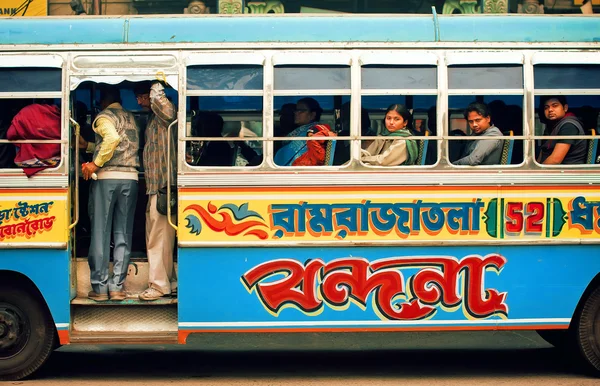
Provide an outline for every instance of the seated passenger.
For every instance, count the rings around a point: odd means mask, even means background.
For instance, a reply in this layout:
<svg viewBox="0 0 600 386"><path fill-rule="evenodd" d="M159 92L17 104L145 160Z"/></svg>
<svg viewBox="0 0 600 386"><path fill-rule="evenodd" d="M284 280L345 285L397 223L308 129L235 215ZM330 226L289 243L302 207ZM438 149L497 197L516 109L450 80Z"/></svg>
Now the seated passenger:
<svg viewBox="0 0 600 386"><path fill-rule="evenodd" d="M429 135L433 136L437 136L437 108L435 104L428 109L427 114L427 126ZM437 148L438 148L436 140L429 140L425 163L427 165L432 165L436 162L438 157L437 152Z"/></svg>
<svg viewBox="0 0 600 386"><path fill-rule="evenodd" d="M23 108L13 119L11 125L8 130L7 137L11 140L60 140L61 136L61 114L58 106L47 104L39 104L35 103ZM31 176L44 169L55 167L60 163L61 147L59 143L25 143L16 145L17 149L15 160L16 165L23 168L23 170L27 176Z"/></svg>
<svg viewBox="0 0 600 386"><path fill-rule="evenodd" d="M545 135L556 136L562 135L566 136L579 135L585 135L581 121L572 113L568 111L568 104L565 96L547 96L541 98L540 106L544 111L544 115L546 123ZM586 162L587 150L586 140L566 139L548 139L542 144L538 162L545 164L583 164Z"/></svg>
<svg viewBox="0 0 600 386"><path fill-rule="evenodd" d="M448 150L449 162L453 163L460 159L464 151L465 145L466 145L465 140L448 140ZM454 129L450 131L450 136L458 136L463 137L467 135L460 129Z"/></svg>
<svg viewBox="0 0 600 386"><path fill-rule="evenodd" d="M295 121L295 117L296 105L292 103L287 103L282 105L279 112L279 122L275 123L274 130L274 135L277 137L281 137L288 136L293 130L297 128ZM274 141L274 152L276 153L282 145L282 141Z"/></svg>
<svg viewBox="0 0 600 386"><path fill-rule="evenodd" d="M503 139L491 140L481 140L477 139L468 141L465 147L461 158L457 160L454 164L475 166L480 165L495 165L500 164L502 153ZM472 103L465 110L464 115L469 125L472 135L484 137L502 137L501 131L491 123L491 116L487 105L480 103Z"/></svg>
<svg viewBox="0 0 600 386"><path fill-rule="evenodd" d="M338 140L336 145L333 164L336 165L342 165L350 160L350 147L351 141L346 140L342 141ZM350 136L350 102L346 102L341 107L340 115L341 125L341 129L337 136ZM373 132L370 126L371 123L369 115L366 109L361 108L361 136L373 136L378 135Z"/></svg>
<svg viewBox="0 0 600 386"><path fill-rule="evenodd" d="M238 133L238 138L244 138L247 140L241 141L233 141L230 143L236 156L236 164L233 166L256 166L261 164L263 159L263 142L252 141L252 138L256 138L258 136L252 130L242 125ZM256 148L252 146L253 144Z"/></svg>
<svg viewBox="0 0 600 386"><path fill-rule="evenodd" d="M404 106L400 104L392 104L386 111L384 122L385 128L381 134L389 139L378 139L371 141L363 141L362 145L361 156L362 162L371 165L386 166L413 165L417 162L418 154L418 146L416 140L408 140L400 139L400 137L407 137L412 135L409 129L412 117L408 109Z"/></svg>
<svg viewBox="0 0 600 386"><path fill-rule="evenodd" d="M233 148L225 141L205 141L198 160L196 166L233 166ZM195 120L192 130L192 135L196 137L222 137L222 131L224 123L223 118L218 114L211 112L199 112Z"/></svg>
<svg viewBox="0 0 600 386"><path fill-rule="evenodd" d="M283 144L281 148L276 152L274 159L275 164L282 166L321 166L325 164L325 160L327 141L323 140L311 140L309 141L289 141ZM299 100L296 105L295 116L295 124L300 125L286 136L288 137L320 137L335 136L328 125L319 123L320 118L323 110L315 99L306 97Z"/></svg>
<svg viewBox="0 0 600 386"><path fill-rule="evenodd" d="M508 105L506 108L506 114L507 130L512 130L514 136L523 136L523 110L520 106L516 105ZM515 140L513 148L512 157L509 163L515 164L519 164L523 161L524 153L524 148L522 140ZM500 129L506 132L501 126Z"/></svg>
<svg viewBox="0 0 600 386"><path fill-rule="evenodd" d="M588 105L580 107L578 115L583 126L585 132L588 133L591 129L595 130L597 135L599 134L597 129L599 112L598 109Z"/></svg>

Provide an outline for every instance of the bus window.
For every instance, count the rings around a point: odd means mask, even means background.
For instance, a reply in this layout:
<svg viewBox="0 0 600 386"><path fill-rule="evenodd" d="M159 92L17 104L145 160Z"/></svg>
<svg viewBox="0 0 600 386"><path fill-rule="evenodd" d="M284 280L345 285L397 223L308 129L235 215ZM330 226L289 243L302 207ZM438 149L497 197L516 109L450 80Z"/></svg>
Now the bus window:
<svg viewBox="0 0 600 386"><path fill-rule="evenodd" d="M536 162L546 165L560 164L565 165L588 164L595 164L598 157L598 139L593 137L598 136L598 112L600 108L600 96L597 92L600 87L600 65L568 64L540 64L534 66L534 85L535 89L536 127L535 156ZM575 137L584 135L592 137L579 139ZM564 136L571 136L571 138L559 138Z"/></svg>
<svg viewBox="0 0 600 386"><path fill-rule="evenodd" d="M61 88L62 70L59 68L4 68L0 70L0 92L60 92Z"/></svg>
<svg viewBox="0 0 600 386"><path fill-rule="evenodd" d="M483 166L521 164L523 160L524 149L523 140L509 137L523 137L523 109L523 70L521 65L455 65L448 68L449 101L448 130L449 136L447 150L448 160L455 165L466 166ZM466 136L472 138L461 138Z"/></svg>
<svg viewBox="0 0 600 386"><path fill-rule="evenodd" d="M58 68L32 68L28 67L20 68L8 67L0 69L0 169L11 169L15 172L22 170L26 175L31 176L45 169L57 167L61 161L61 148L60 141L62 134L61 127L62 117L60 108L61 104L61 90L62 70ZM19 143L19 141L36 140L50 143ZM3 97L2 93L10 93L10 97ZM42 125L43 121L44 132L39 130ZM16 142L8 144L8 139Z"/></svg>
<svg viewBox="0 0 600 386"><path fill-rule="evenodd" d="M186 162L193 166L257 166L262 163L264 151L263 118L263 70L261 66L232 66L211 65L207 66L188 66L187 91L187 111L189 119L187 133L188 140L186 146Z"/></svg>
<svg viewBox="0 0 600 386"><path fill-rule="evenodd" d="M350 159L350 151L344 154L343 149L349 149L349 139L337 140L338 136L349 136L343 130L341 111L344 104L350 102L350 67L342 65L318 66L282 65L274 68L274 116L278 118L274 126L274 163L278 166L329 166L346 164ZM320 138L306 140L301 138ZM293 122L291 117L293 111Z"/></svg>
<svg viewBox="0 0 600 386"><path fill-rule="evenodd" d="M361 70L362 115L360 133L363 138L377 136L377 138L366 138L361 141L361 160L365 165L378 166L434 165L437 161L437 141L433 139L421 139L416 137L432 137L437 135L436 118L435 112L437 99L437 67L432 65L399 66L395 65L366 65ZM400 137L414 136L409 140L385 139L383 137ZM400 121L399 126L393 123L393 116ZM369 121L363 119L367 114Z"/></svg>

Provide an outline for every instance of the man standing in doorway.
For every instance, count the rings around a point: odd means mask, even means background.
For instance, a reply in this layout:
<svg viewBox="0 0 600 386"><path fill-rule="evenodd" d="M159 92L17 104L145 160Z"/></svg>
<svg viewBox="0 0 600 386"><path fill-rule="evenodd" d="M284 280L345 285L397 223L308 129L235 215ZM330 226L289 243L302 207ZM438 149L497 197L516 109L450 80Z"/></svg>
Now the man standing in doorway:
<svg viewBox="0 0 600 386"><path fill-rule="evenodd" d="M96 136L94 151L92 162L87 162L82 165L82 173L85 180L95 177L91 187L92 212L91 221L91 242L88 257L91 274L92 290L87 297L96 301L105 301L109 299L116 301L124 300L126 295L122 288L126 277L130 258L135 207L137 202L139 157L139 131L133 115L122 108L119 89L114 86L105 86L101 91L101 106L103 110L99 113L92 126ZM114 244L113 259L113 276L109 278L109 268L111 233L111 227Z"/></svg>
<svg viewBox="0 0 600 386"><path fill-rule="evenodd" d="M174 272L173 255L175 236L175 230L170 226L167 216L160 214L157 210L157 194L159 189L167 186L167 173L171 173L170 178L171 184L175 182L176 159L175 144L176 129L172 131L170 139L167 133L169 125L175 120L177 111L173 103L166 97L163 83L155 82L142 82L136 86L134 90L139 105L150 111L146 129L143 159L148 204L146 210L146 234L147 256L149 264L149 284L147 289L139 295L140 300L151 301L156 300L163 296L170 295L177 292L177 285ZM167 160L168 146L170 146L170 160Z"/></svg>

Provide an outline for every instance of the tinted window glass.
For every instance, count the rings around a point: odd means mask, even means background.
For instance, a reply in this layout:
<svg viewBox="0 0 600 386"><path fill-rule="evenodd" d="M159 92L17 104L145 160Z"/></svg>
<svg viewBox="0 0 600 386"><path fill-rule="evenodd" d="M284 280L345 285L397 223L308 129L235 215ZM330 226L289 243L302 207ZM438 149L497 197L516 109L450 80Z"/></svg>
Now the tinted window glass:
<svg viewBox="0 0 600 386"><path fill-rule="evenodd" d="M38 92L61 91L62 70L58 68L4 68L0 70L0 92Z"/></svg>
<svg viewBox="0 0 600 386"><path fill-rule="evenodd" d="M190 66L187 71L187 90L261 90L263 87L263 68L259 66Z"/></svg>
<svg viewBox="0 0 600 386"><path fill-rule="evenodd" d="M367 66L362 68L362 89L437 89L437 68L433 66Z"/></svg>
<svg viewBox="0 0 600 386"><path fill-rule="evenodd" d="M350 89L350 67L346 66L280 66L275 68L274 81L274 86L276 90L290 90L331 89Z"/></svg>
<svg viewBox="0 0 600 386"><path fill-rule="evenodd" d="M454 89L518 89L523 88L523 75L522 66L452 66L448 68L448 76L449 88Z"/></svg>
<svg viewBox="0 0 600 386"><path fill-rule="evenodd" d="M586 88L600 88L600 66L596 65L536 65L534 68L534 87L544 89L563 89Z"/></svg>

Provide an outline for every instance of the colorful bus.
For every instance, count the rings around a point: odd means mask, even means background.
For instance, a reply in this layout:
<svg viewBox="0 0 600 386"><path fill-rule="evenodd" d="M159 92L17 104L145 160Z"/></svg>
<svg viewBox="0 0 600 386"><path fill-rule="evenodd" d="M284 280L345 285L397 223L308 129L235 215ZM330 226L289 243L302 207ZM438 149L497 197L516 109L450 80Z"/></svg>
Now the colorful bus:
<svg viewBox="0 0 600 386"><path fill-rule="evenodd" d="M35 372L58 345L77 344L185 343L190 334L285 332L534 330L551 343L576 351L591 369L600 371L600 170L597 163L597 112L600 107L600 18L591 16L520 16L354 15L73 18L5 19L0 26L0 125L7 126L19 107L42 101L60 107L60 137L0 141L5 148L27 143L60 146L60 161L29 177L24 168L6 167L0 170L0 380L15 380ZM90 236L89 183L80 177L82 155L76 144L97 113L98 87L106 83L119 86L124 107L133 112L142 127L147 113L138 107L132 90L139 81L161 80L177 109L177 121L169 128L177 137L177 151L164 157L177 159L176 180L167 195L178 203L175 210L177 294L147 303L136 298L148 283L144 222L144 170L140 170L140 185L125 301L96 302L87 298L91 280L87 258ZM585 135L571 139L586 141L586 162L569 165L542 165L535 156L547 137L539 101L548 94L567 97L569 111L581 117L595 111L595 119L586 119ZM282 144L310 139L282 135L286 108L307 97L317 100L323 111L320 121L338 135L321 139L327 151L323 166L286 166L275 159ZM395 103L406 105L414 119L411 138L418 147L417 162L408 166L378 166L362 162L363 142L380 138L386 107ZM457 166L454 147L476 139L462 113L472 101L487 103L496 126L503 131L501 161L496 165ZM198 118L207 114L220 117L217 134L196 130ZM227 154L217 162L202 162L203 150L217 143Z"/></svg>

